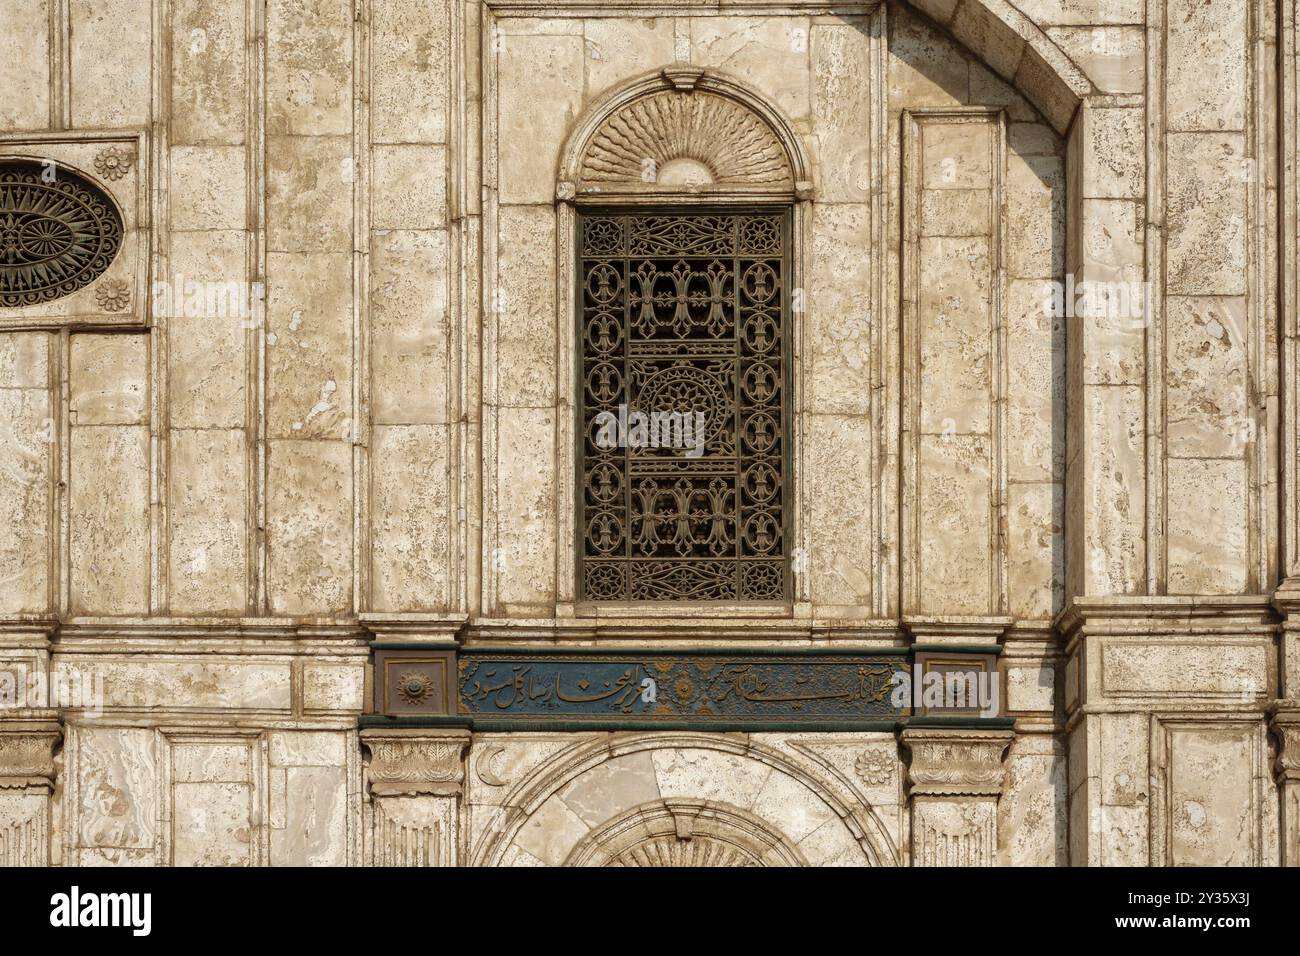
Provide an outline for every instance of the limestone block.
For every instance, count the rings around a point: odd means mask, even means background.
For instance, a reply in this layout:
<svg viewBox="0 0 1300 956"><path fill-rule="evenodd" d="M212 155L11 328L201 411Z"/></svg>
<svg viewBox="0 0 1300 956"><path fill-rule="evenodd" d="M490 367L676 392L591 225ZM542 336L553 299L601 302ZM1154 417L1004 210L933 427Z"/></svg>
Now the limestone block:
<svg viewBox="0 0 1300 956"><path fill-rule="evenodd" d="M154 731L145 729L79 726L72 731L77 741L76 793L79 801L69 809L77 845L88 848L106 848L150 850L154 847L157 833L158 768Z"/></svg>
<svg viewBox="0 0 1300 956"><path fill-rule="evenodd" d="M990 340L993 271L988 238L935 238L922 238L917 252L919 271L919 300L917 321L920 341L920 370L919 395L921 432L928 435L986 434L990 432L992 364Z"/></svg>
<svg viewBox="0 0 1300 956"><path fill-rule="evenodd" d="M497 52L498 88L498 184L501 203L549 203L554 199L556 170L562 145L581 108L584 60L582 36L511 36L503 37ZM547 108L536 108L543 102Z"/></svg>
<svg viewBox="0 0 1300 956"><path fill-rule="evenodd" d="M351 137L333 136L269 136L267 143L267 243L271 251L342 252L350 249L352 222L352 187L355 177Z"/></svg>
<svg viewBox="0 0 1300 956"><path fill-rule="evenodd" d="M1261 839L1259 787L1261 775L1258 726L1252 722L1235 725L1165 725L1163 742L1169 758L1167 792L1157 797L1158 822L1165 838L1157 848L1157 861L1176 866L1261 866L1264 850Z"/></svg>
<svg viewBox="0 0 1300 956"><path fill-rule="evenodd" d="M347 818L352 810L348 805L346 768L342 766L304 767L291 767L280 770L272 763L271 773L283 772L285 779L283 810L283 827L271 827L271 863L276 866L342 866L347 862Z"/></svg>
<svg viewBox="0 0 1300 956"><path fill-rule="evenodd" d="M1008 588L1012 614L1029 618L1049 618L1061 608L1064 597L1064 492L1061 484L1044 482L1025 483L1013 482L1007 488Z"/></svg>
<svg viewBox="0 0 1300 956"><path fill-rule="evenodd" d="M245 232L233 230L171 233L170 277L161 280L164 302L168 300L168 327L170 422L176 428L239 428L246 421L246 336L261 309L257 294L247 286Z"/></svg>
<svg viewBox="0 0 1300 956"><path fill-rule="evenodd" d="M751 809L774 771L771 766L740 755L694 748L656 750L652 752L660 794L664 798L682 797L714 801L747 810Z"/></svg>
<svg viewBox="0 0 1300 956"><path fill-rule="evenodd" d="M150 711L166 706L176 710L289 711L291 706L290 691L290 667L287 661L250 658L143 655L94 656L71 654L57 657L54 666L56 677L68 681L80 681L89 687L92 680L102 678L105 710Z"/></svg>
<svg viewBox="0 0 1300 956"><path fill-rule="evenodd" d="M352 59L353 13L350 0L283 0L268 4L266 24L267 36L267 131L269 135L314 135L345 134L350 131L352 118Z"/></svg>
<svg viewBox="0 0 1300 956"><path fill-rule="evenodd" d="M0 388L0 579L0 613L41 612L49 608L50 550L53 541L50 506L54 460L52 456L54 433L49 392L42 388ZM8 349L8 355L38 354L10 334L2 337L0 356ZM10 381L19 380L28 370L14 368L0 373ZM29 340L43 346L43 334L26 334Z"/></svg>
<svg viewBox="0 0 1300 956"><path fill-rule="evenodd" d="M870 233L869 206L858 204L818 204L814 210L810 286L802 300L809 311L802 318L807 324L803 370L808 411L866 415L870 410L873 319L871 314Z"/></svg>
<svg viewBox="0 0 1300 956"><path fill-rule="evenodd" d="M622 18L590 18L582 21L585 53L586 92L589 99L599 95L620 82L672 63L674 59L675 34L673 18L626 19Z"/></svg>
<svg viewBox="0 0 1300 956"><path fill-rule="evenodd" d="M169 469L170 574L171 606L173 613L244 613L246 602L247 576L246 537L247 486L246 436L242 430L177 430L171 433Z"/></svg>
<svg viewBox="0 0 1300 956"><path fill-rule="evenodd" d="M272 254L268 255L267 334L267 430L275 438L352 440L352 284L351 257L344 254Z"/></svg>
<svg viewBox="0 0 1300 956"><path fill-rule="evenodd" d="M50 70L49 47L49 31L11 29L0 35L0 87L8 92L0 106L0 129L44 129L49 122L49 74ZM27 23L41 24L49 21L49 0L1 0L0 5L0 21L12 24Z"/></svg>
<svg viewBox="0 0 1300 956"><path fill-rule="evenodd" d="M244 142L247 95L246 68L245 3L241 0L178 0L171 7L172 24L171 139L174 144L199 145L235 145Z"/></svg>
<svg viewBox="0 0 1300 956"><path fill-rule="evenodd" d="M812 113L819 154L823 159L818 200L829 203L859 203L867 199L870 182L870 160L867 143L871 120L868 84L859 80L869 74L869 27L862 18L847 18L844 24L813 22L811 38Z"/></svg>
<svg viewBox="0 0 1300 956"><path fill-rule="evenodd" d="M715 68L750 84L774 102L786 116L794 120L806 120L810 113L810 21L802 17L701 17L690 19L693 65Z"/></svg>
<svg viewBox="0 0 1300 956"><path fill-rule="evenodd" d="M808 516L810 595L815 604L869 606L872 599L871 534L871 500L861 489L869 472L870 420L864 417L814 414L806 417L804 460L809 464L804 493Z"/></svg>
<svg viewBox="0 0 1300 956"><path fill-rule="evenodd" d="M1146 114L1143 108L1089 108L1083 112L1083 146L1082 195L1087 198L1121 198L1139 200L1145 195L1145 156Z"/></svg>
<svg viewBox="0 0 1300 956"><path fill-rule="evenodd" d="M1221 698L1238 704L1260 701L1269 693L1267 648L1261 642L1237 640L1231 643L1225 640L1192 642L1182 638L1176 643L1121 639L1107 641L1101 652L1100 687L1103 696L1113 699L1171 697L1197 699Z"/></svg>
<svg viewBox="0 0 1300 956"><path fill-rule="evenodd" d="M170 210L172 227L177 230L242 229L246 227L246 152L243 146L174 146L170 154Z"/></svg>
<svg viewBox="0 0 1300 956"><path fill-rule="evenodd" d="M1247 184L1251 175L1241 134L1181 133L1167 136L1167 290L1169 294L1202 294L1241 295L1247 293Z"/></svg>
<svg viewBox="0 0 1300 956"><path fill-rule="evenodd" d="M911 109L960 105L969 101L969 71L967 61L957 46L903 5L889 10L890 52L888 67L889 101L891 109Z"/></svg>
<svg viewBox="0 0 1300 956"><path fill-rule="evenodd" d="M364 693L365 675L365 666L324 664L326 665L304 665L303 676L302 703L304 711L315 713L349 712L360 713L365 707Z"/></svg>
<svg viewBox="0 0 1300 956"><path fill-rule="evenodd" d="M449 454L446 425L419 425L411 426L374 426L371 459L372 533L371 604L375 611L400 611L444 607L448 600L448 571L450 528L448 481Z"/></svg>
<svg viewBox="0 0 1300 956"><path fill-rule="evenodd" d="M252 864L254 834L251 817L250 786L246 783L222 782L176 783L173 788L173 866L247 866Z"/></svg>
<svg viewBox="0 0 1300 956"><path fill-rule="evenodd" d="M495 372L497 402L509 406L548 406L556 402L555 336L556 332L555 274L555 222L553 209L533 206L502 206L499 211L498 239L499 259L495 322L497 330L497 368Z"/></svg>
<svg viewBox="0 0 1300 956"><path fill-rule="evenodd" d="M987 614L990 603L990 441L984 436L956 434L947 436L923 435L920 441L919 483L916 507L922 508L916 571L920 584L920 605L917 612L936 614Z"/></svg>
<svg viewBox="0 0 1300 956"><path fill-rule="evenodd" d="M146 406L148 354L148 341L145 336L132 334L116 335L78 334L71 338L69 409L73 426L108 425L137 425L146 423Z"/></svg>
<svg viewBox="0 0 1300 956"><path fill-rule="evenodd" d="M1002 841L1002 863L1013 866L1063 866L1067 859L1067 806L1065 757L1059 746L1049 737L1021 737L1013 742L1006 759L1007 779L1005 790L999 801L999 835Z"/></svg>
<svg viewBox="0 0 1300 956"><path fill-rule="evenodd" d="M1244 593L1248 581L1247 514L1248 482L1245 462L1241 460L1171 459L1167 463L1168 501L1168 587L1171 594L1223 594Z"/></svg>
<svg viewBox="0 0 1300 956"><path fill-rule="evenodd" d="M280 440L269 442L268 513L268 590L274 614L329 614L350 610L352 601L352 455L350 445L341 442Z"/></svg>
<svg viewBox="0 0 1300 956"><path fill-rule="evenodd" d="M116 128L147 125L150 112L151 46L153 5L149 0L69 0L71 74L70 78L72 123L76 127Z"/></svg>
<svg viewBox="0 0 1300 956"><path fill-rule="evenodd" d="M1133 94L1142 92L1145 84L1145 55L1144 30L1136 26L1047 26L1045 32L1102 93Z"/></svg>
<svg viewBox="0 0 1300 956"><path fill-rule="evenodd" d="M1084 527L1083 538L1074 545L1082 550L1079 572L1086 575L1086 593L1128 593L1145 574L1143 489L1145 428L1141 390L1138 386L1093 386L1082 397L1080 440L1085 448L1098 450L1071 459L1067 467L1067 482L1077 482L1073 507L1084 509L1088 519ZM1083 586L1072 582L1066 588L1074 593L1084 593Z"/></svg>
<svg viewBox="0 0 1300 956"><path fill-rule="evenodd" d="M1247 56L1247 33L1250 22L1246 0L1214 0L1198 3L1191 0L1170 0L1166 11L1167 121L1171 130L1241 130L1245 122L1248 83Z"/></svg>
<svg viewBox="0 0 1300 956"><path fill-rule="evenodd" d="M555 412L551 409L503 408L497 411L497 448L503 452L497 462L495 515L497 523L495 552L483 556L496 568L498 601L506 610L511 605L545 605L555 601Z"/></svg>
<svg viewBox="0 0 1300 956"><path fill-rule="evenodd" d="M661 795L656 776L656 768L650 752L641 751L613 758L598 765L575 780L557 794L567 807L589 827L595 827L642 804L658 799Z"/></svg>
<svg viewBox="0 0 1300 956"><path fill-rule="evenodd" d="M1242 457L1256 437L1247 406L1246 301L1242 298L1169 296L1165 302L1168 357L1166 362L1167 448L1171 457Z"/></svg>
<svg viewBox="0 0 1300 956"><path fill-rule="evenodd" d="M447 138L448 81L450 14L447 0L414 4L401 0L380 0L369 7L371 83L370 98L371 140L378 143L445 143Z"/></svg>
<svg viewBox="0 0 1300 956"><path fill-rule="evenodd" d="M141 614L149 607L149 434L145 426L81 426L71 429L71 478L69 491L72 607L76 614Z"/></svg>
<svg viewBox="0 0 1300 956"><path fill-rule="evenodd" d="M51 335L43 332L0 332L0 388L32 388L45 389L49 387L49 350Z"/></svg>
<svg viewBox="0 0 1300 956"><path fill-rule="evenodd" d="M442 146L410 145L383 145L373 147L373 169L371 181L372 207L371 220L375 229L444 229L447 224L447 149Z"/></svg>
<svg viewBox="0 0 1300 956"><path fill-rule="evenodd" d="M1064 467L1065 329L1067 319L1052 314L1052 287L1048 282L1015 280L1008 283L1004 289L1005 319L1007 327L1006 380L1008 427L1005 437L1008 478L1012 481L1048 481L1062 476Z"/></svg>
<svg viewBox="0 0 1300 956"><path fill-rule="evenodd" d="M1037 24L1144 24L1144 5L1142 0L1018 0L1016 7Z"/></svg>
<svg viewBox="0 0 1300 956"><path fill-rule="evenodd" d="M1061 275L1064 268L1065 181L1063 159L1059 156L1027 156L1013 151L1008 154L1005 184L1005 261L1008 274L1020 278L1053 278Z"/></svg>
<svg viewBox="0 0 1300 956"><path fill-rule="evenodd" d="M372 415L376 423L407 424L435 424L447 422L448 380L448 286L447 233L440 231L396 231L374 233L371 249L371 337L370 346Z"/></svg>

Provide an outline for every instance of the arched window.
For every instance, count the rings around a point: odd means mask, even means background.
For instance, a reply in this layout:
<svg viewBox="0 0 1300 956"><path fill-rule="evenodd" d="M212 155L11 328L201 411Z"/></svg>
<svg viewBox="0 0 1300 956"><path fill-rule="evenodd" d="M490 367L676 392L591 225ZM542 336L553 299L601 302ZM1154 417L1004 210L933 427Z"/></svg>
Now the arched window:
<svg viewBox="0 0 1300 956"><path fill-rule="evenodd" d="M665 72L600 117L573 158L577 248L577 467L578 597L590 601L788 602L791 598L790 550L791 232L797 177L772 119L733 96L731 82L684 69Z"/></svg>

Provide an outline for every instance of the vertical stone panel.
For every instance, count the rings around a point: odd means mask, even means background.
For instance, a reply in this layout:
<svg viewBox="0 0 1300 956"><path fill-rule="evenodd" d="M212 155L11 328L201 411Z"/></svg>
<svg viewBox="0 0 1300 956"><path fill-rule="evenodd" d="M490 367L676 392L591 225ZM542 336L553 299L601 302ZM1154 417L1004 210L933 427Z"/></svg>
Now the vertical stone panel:
<svg viewBox="0 0 1300 956"><path fill-rule="evenodd" d="M372 439L372 608L378 611L410 611L445 607L448 597L448 493L445 463L448 457L446 425L412 425L408 426L375 426Z"/></svg>
<svg viewBox="0 0 1300 956"><path fill-rule="evenodd" d="M1247 45L1248 3L1244 0L1167 0L1165 11L1168 101L1167 120L1170 130L1219 130L1244 128L1247 105Z"/></svg>
<svg viewBox="0 0 1300 956"><path fill-rule="evenodd" d="M47 126L50 118L49 85L51 67L49 31L41 27L49 22L51 0L0 0L0 22L11 26L0 33L0 88L6 91L0 106L0 130L42 129Z"/></svg>
<svg viewBox="0 0 1300 956"><path fill-rule="evenodd" d="M499 451L496 473L495 501L490 505L497 517L497 537L493 551L485 556L495 573L497 598L501 612L532 615L555 601L555 412L551 409L505 408L498 410L496 446Z"/></svg>
<svg viewBox="0 0 1300 956"><path fill-rule="evenodd" d="M497 52L499 137L497 145L499 198L502 203L550 203L554 198L559 153L566 135L581 110L584 54L582 36L538 35L501 35Z"/></svg>
<svg viewBox="0 0 1300 956"><path fill-rule="evenodd" d="M449 52L448 3L443 0L414 4L400 0L379 0L370 6L371 46L371 138L375 143L444 143L447 137Z"/></svg>
<svg viewBox="0 0 1300 956"><path fill-rule="evenodd" d="M71 118L74 127L117 127L146 125L150 118L152 43L152 0L69 0L71 78Z"/></svg>
<svg viewBox="0 0 1300 956"><path fill-rule="evenodd" d="M51 502L56 432L52 413L49 374L49 335L37 332L0 333L0 583L0 613L38 613L50 610L50 559L54 536L51 524Z"/></svg>
<svg viewBox="0 0 1300 956"><path fill-rule="evenodd" d="M265 775L259 766L260 751L255 738L242 740L215 737L210 740L190 738L170 743L171 799L171 864L178 866L251 866L259 861L263 790L258 781Z"/></svg>
<svg viewBox="0 0 1300 956"><path fill-rule="evenodd" d="M555 341L556 337L555 274L555 217L552 210L544 207L502 206L499 213L499 251L498 311L495 316L497 353L496 386L497 400L503 406L538 407L554 406L556 400Z"/></svg>
<svg viewBox="0 0 1300 956"><path fill-rule="evenodd" d="M374 233L370 258L371 333L370 360L372 422L376 424L434 424L448 421L448 285L448 244L446 231L387 230Z"/></svg>
<svg viewBox="0 0 1300 956"><path fill-rule="evenodd" d="M344 614L353 607L353 370L354 364L353 197L358 174L353 147L353 10L349 0L272 0L267 9L266 145L267 349L267 589L273 614Z"/></svg>
<svg viewBox="0 0 1300 956"><path fill-rule="evenodd" d="M145 336L80 334L71 337L69 425L71 434L70 467L71 604L74 614L139 614L147 612L149 604L150 446L147 413L148 341Z"/></svg>
<svg viewBox="0 0 1300 956"><path fill-rule="evenodd" d="M246 0L173 0L171 5L172 25L172 93L170 135L173 143L199 145L236 145L244 142L247 93L246 35L245 30Z"/></svg>
<svg viewBox="0 0 1300 956"><path fill-rule="evenodd" d="M349 817L355 818L356 808L349 805L348 773L345 752L347 737L342 732L276 732L270 737L270 840L271 864L277 866L343 866L348 862Z"/></svg>
<svg viewBox="0 0 1300 956"><path fill-rule="evenodd" d="M1004 163L1003 130L997 114L919 113L905 118L907 142L904 155L904 351L908 455L905 466L908 584L904 590L909 612L988 614L999 609L1000 548L995 533L1002 490L1000 402L1003 385L1001 332L1001 172Z"/></svg>
<svg viewBox="0 0 1300 956"><path fill-rule="evenodd" d="M76 762L70 769L75 785L67 789L77 801L66 808L65 825L71 829L71 843L81 851L68 863L119 862L154 863L158 831L158 804L159 770L153 729L83 727L75 728Z"/></svg>
<svg viewBox="0 0 1300 956"><path fill-rule="evenodd" d="M268 584L272 613L292 615L346 613L351 607L352 511L352 456L349 444L327 441L272 440L269 444L268 507Z"/></svg>
<svg viewBox="0 0 1300 956"><path fill-rule="evenodd" d="M170 564L169 573L173 612L239 614L244 612L247 574L246 543L246 437L243 429L174 429L171 434L169 465Z"/></svg>

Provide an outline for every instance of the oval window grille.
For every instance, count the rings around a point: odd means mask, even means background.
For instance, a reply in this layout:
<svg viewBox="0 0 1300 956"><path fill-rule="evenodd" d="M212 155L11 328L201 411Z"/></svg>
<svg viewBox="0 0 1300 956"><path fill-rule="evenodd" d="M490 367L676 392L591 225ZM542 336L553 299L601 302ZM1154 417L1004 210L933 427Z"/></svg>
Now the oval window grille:
<svg viewBox="0 0 1300 956"><path fill-rule="evenodd" d="M30 306L61 298L87 286L107 270L123 241L123 220L112 199L91 181L64 167L52 168L35 161L0 160L0 307Z"/></svg>

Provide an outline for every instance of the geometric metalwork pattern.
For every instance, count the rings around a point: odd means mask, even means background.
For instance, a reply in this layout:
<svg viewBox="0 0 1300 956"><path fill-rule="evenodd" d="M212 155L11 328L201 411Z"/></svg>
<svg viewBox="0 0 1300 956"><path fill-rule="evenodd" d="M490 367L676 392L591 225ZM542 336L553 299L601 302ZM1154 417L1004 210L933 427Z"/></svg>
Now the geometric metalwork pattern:
<svg viewBox="0 0 1300 956"><path fill-rule="evenodd" d="M815 724L839 721L896 720L909 715L910 699L897 707L894 674L911 671L907 652L869 654L845 652L804 656L622 652L590 654L488 652L467 649L460 652L458 714L489 723L514 721L541 725L546 719L577 723L642 720L648 725L674 721L728 724Z"/></svg>
<svg viewBox="0 0 1300 956"><path fill-rule="evenodd" d="M581 376L578 516L580 583L583 598L593 601L785 601L788 596L788 283L786 211L776 209L726 213L580 214L579 277Z"/></svg>
<svg viewBox="0 0 1300 956"><path fill-rule="evenodd" d="M0 160L0 307L31 306L69 295L92 282L108 269L123 239L123 221L113 201L96 185L71 171L27 160Z"/></svg>

